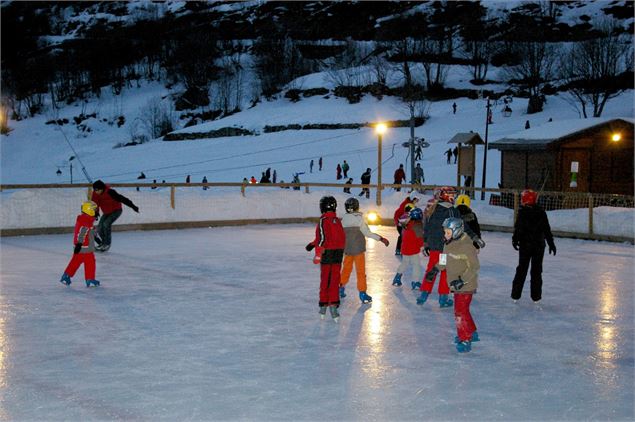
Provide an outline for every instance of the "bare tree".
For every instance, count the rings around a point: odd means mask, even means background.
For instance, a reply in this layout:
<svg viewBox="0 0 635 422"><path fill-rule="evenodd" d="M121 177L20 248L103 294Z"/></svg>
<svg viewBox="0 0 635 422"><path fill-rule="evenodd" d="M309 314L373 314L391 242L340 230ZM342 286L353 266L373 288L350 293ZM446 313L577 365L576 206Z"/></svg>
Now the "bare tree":
<svg viewBox="0 0 635 422"><path fill-rule="evenodd" d="M148 101L141 111L138 119L140 124L151 139L157 138L163 136L173 130L175 120L171 102L164 102L158 97ZM133 129L137 135L139 134L137 126Z"/></svg>
<svg viewBox="0 0 635 422"><path fill-rule="evenodd" d="M542 111L544 100L542 93L543 86L548 81L552 79L555 59L558 49L557 45L539 41L528 41L526 42L518 42L515 47L515 51L520 60L519 64L511 67L507 68L506 73L507 77L526 87L528 89L530 97L526 113L530 114Z"/></svg>
<svg viewBox="0 0 635 422"><path fill-rule="evenodd" d="M630 77L626 72L633 70L632 53L632 46L628 36L622 33L621 28L613 21L606 21L600 25L601 36L596 38L573 44L569 49L560 67L560 76L565 81L568 92L585 118L588 116L587 107L592 108L593 117L600 117L607 102L612 98L616 97L628 87L632 88L632 73ZM624 83L624 77L629 79L631 83Z"/></svg>

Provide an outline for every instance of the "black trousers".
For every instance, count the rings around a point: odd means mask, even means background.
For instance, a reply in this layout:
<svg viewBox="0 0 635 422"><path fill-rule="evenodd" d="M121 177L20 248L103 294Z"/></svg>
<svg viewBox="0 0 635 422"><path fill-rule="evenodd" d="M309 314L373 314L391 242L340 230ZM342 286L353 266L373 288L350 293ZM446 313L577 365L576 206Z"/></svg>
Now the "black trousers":
<svg viewBox="0 0 635 422"><path fill-rule="evenodd" d="M530 291L532 300L537 301L541 300L542 294L542 267L545 249L544 245L540 246L528 247L521 246L519 252L519 263L516 269L516 273L512 285L511 298L517 300L521 298L523 288L530 264L531 264L530 279Z"/></svg>
<svg viewBox="0 0 635 422"><path fill-rule="evenodd" d="M396 245L396 254L400 254L401 253L402 237L402 231L403 229L401 225L399 224L397 224L398 237Z"/></svg>

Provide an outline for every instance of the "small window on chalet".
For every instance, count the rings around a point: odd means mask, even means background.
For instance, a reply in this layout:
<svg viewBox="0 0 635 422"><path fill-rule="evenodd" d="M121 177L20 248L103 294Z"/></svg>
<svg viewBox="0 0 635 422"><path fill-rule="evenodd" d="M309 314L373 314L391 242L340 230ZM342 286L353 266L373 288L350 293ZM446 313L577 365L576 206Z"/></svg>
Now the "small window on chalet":
<svg viewBox="0 0 635 422"><path fill-rule="evenodd" d="M633 169L634 168L633 157L634 149L623 149L621 150L611 152L611 182L626 182L633 179L634 174Z"/></svg>

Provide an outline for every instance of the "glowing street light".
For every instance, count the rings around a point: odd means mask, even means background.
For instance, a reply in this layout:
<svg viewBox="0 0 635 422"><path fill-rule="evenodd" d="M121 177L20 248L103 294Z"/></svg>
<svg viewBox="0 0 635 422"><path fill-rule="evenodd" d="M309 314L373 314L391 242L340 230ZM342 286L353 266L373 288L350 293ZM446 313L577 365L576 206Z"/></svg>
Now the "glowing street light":
<svg viewBox="0 0 635 422"><path fill-rule="evenodd" d="M375 131L378 136L378 165L377 188L377 197L376 202L379 207L381 204L381 190L382 162L382 136L387 130L386 124L382 123L378 123L375 127Z"/></svg>
<svg viewBox="0 0 635 422"><path fill-rule="evenodd" d="M373 225L377 223L380 219L380 218L379 214L373 211L366 213L366 217L367 223Z"/></svg>
<svg viewBox="0 0 635 422"><path fill-rule="evenodd" d="M621 139L622 138L620 133L614 133L611 138L613 142L619 142Z"/></svg>

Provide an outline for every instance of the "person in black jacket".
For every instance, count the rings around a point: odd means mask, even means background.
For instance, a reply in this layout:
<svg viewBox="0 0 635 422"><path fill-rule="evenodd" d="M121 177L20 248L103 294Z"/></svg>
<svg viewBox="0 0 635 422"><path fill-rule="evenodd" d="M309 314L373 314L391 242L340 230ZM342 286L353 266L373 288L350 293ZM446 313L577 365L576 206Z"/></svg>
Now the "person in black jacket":
<svg viewBox="0 0 635 422"><path fill-rule="evenodd" d="M370 184L371 174L371 169L367 168L365 172L361 175L361 184ZM358 196L363 196L364 194L367 199L370 195L370 191L368 187L364 187Z"/></svg>
<svg viewBox="0 0 635 422"><path fill-rule="evenodd" d="M462 194L456 198L455 203L455 207L460 213L465 225L467 225L472 232L480 238L481 236L481 231L477 216L474 212L470 207L471 201L468 195ZM473 242L476 249L481 249L477 242Z"/></svg>
<svg viewBox="0 0 635 422"><path fill-rule="evenodd" d="M531 267L530 277L531 297L534 302L540 301L542 297L542 265L545 248L545 240L548 245L550 254L556 255L556 249L547 216L544 210L537 203L537 193L529 189L521 192L521 205L514 228L512 242L513 248L519 251L519 262L512 285L511 297L516 303L521 297L523 288L530 263Z"/></svg>

